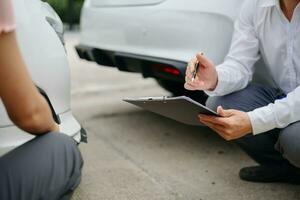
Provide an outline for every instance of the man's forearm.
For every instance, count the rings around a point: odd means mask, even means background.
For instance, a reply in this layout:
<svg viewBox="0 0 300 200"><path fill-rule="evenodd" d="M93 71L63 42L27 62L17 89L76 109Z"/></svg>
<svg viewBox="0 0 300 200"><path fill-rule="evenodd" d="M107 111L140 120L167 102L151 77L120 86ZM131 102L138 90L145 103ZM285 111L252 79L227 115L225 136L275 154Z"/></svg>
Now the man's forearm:
<svg viewBox="0 0 300 200"><path fill-rule="evenodd" d="M248 113L250 118L253 130L253 134L258 134L266 132L275 128L284 128L291 124L295 122L300 121L300 85L295 90L289 93L286 98L274 101L276 102L271 104L267 106L256 109Z"/></svg>
<svg viewBox="0 0 300 200"><path fill-rule="evenodd" d="M242 89L246 87L249 83L252 77L252 74L244 70L240 67L236 66L236 64L227 62L226 62L218 66L217 65L218 80L217 85L213 91L208 91L210 90L204 91L210 96L223 96Z"/></svg>

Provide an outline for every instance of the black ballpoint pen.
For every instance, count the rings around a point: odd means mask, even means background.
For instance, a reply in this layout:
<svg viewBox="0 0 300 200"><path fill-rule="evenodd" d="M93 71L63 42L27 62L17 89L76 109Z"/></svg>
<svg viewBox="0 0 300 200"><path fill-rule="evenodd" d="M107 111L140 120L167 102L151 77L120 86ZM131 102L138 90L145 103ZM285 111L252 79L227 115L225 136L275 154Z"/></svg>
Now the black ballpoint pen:
<svg viewBox="0 0 300 200"><path fill-rule="evenodd" d="M199 65L200 65L198 61L195 65L194 70L192 74L192 83L194 81L197 75L198 69L199 69Z"/></svg>

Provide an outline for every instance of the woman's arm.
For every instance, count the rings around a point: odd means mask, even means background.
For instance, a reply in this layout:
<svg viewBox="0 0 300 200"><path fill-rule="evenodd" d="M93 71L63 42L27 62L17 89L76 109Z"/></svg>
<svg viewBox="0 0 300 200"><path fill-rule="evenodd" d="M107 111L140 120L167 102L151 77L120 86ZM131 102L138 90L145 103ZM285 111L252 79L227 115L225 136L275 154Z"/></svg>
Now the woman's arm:
<svg viewBox="0 0 300 200"><path fill-rule="evenodd" d="M25 65L18 47L15 32L9 32L0 34L0 96L2 100L10 118L17 126L25 131L36 135L46 133L52 131L58 131L58 126L54 121L49 106L44 98L40 95L32 81Z"/></svg>

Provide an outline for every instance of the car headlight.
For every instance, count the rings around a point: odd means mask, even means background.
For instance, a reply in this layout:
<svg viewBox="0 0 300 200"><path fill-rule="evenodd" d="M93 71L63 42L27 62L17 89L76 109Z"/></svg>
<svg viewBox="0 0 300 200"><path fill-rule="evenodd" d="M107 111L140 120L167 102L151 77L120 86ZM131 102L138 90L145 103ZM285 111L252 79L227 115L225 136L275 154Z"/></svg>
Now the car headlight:
<svg viewBox="0 0 300 200"><path fill-rule="evenodd" d="M64 38L64 29L63 24L60 18L53 8L47 3L46 2L42 2L45 13L45 18L47 21L52 27L54 29L56 33L63 45L65 45Z"/></svg>

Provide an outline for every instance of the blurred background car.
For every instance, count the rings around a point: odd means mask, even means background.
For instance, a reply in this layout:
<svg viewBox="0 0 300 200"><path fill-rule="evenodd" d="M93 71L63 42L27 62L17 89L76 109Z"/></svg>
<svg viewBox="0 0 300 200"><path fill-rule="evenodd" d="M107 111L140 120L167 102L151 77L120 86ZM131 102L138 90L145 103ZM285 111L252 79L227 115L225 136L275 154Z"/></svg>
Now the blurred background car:
<svg viewBox="0 0 300 200"><path fill-rule="evenodd" d="M80 58L98 63L100 65L115 67L122 71L141 73L145 78L150 77L155 78L161 86L175 95L187 95L203 103L206 101L206 95L201 92L189 92L184 90L183 86L187 62L199 51L205 52L206 56L213 60L216 65L222 63L229 49L234 28L234 21L237 17L243 1L237 0L155 0L86 0L83 7L81 17L81 32L80 43L76 48Z"/></svg>
<svg viewBox="0 0 300 200"><path fill-rule="evenodd" d="M74 138L78 143L82 140L81 136L85 137L84 131L72 114L70 103L70 71L68 63L66 51L64 47L63 32L63 25L59 17L49 4L38 0L14 0L14 10L16 17L18 43L25 61L34 83L39 88L40 92L46 99L52 111L53 117L59 125L62 132ZM1 143L0 150L0 155L32 139L34 136L24 132L16 127L9 119L1 100L0 103L0 139Z"/></svg>

